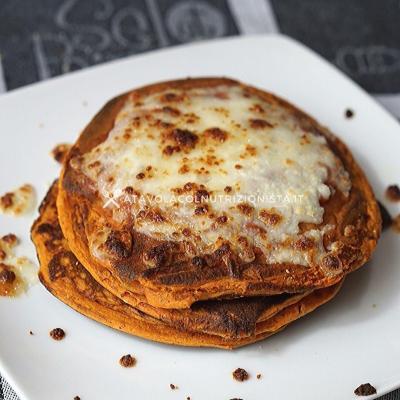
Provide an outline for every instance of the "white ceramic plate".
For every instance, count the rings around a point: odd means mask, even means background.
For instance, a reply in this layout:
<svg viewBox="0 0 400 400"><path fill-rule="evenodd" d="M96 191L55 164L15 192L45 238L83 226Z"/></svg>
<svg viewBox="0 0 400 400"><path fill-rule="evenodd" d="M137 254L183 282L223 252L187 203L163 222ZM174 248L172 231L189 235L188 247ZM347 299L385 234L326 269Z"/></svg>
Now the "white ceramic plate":
<svg viewBox="0 0 400 400"><path fill-rule="evenodd" d="M92 321L71 310L38 285L19 299L0 299L0 370L24 400L70 400L78 394L83 400L134 399L219 399L241 398L245 400L266 399L354 399L353 391L360 383L371 382L381 395L400 386L400 267L400 236L386 231L371 262L348 278L338 296L330 303L297 322L281 333L263 342L234 351L182 348L154 343L120 333ZM131 88L156 81L189 76L228 76L276 93L302 108L328 126L349 145L369 177L379 199L388 184L400 181L400 131L398 123L361 89L314 53L290 39L276 35L229 39L174 48L110 63L9 93L0 97L0 194L26 182L34 184L40 199L58 172L58 167L48 153L59 142L73 142L82 128L108 99ZM29 239L29 229L34 216L19 219L0 216L0 235L13 232L24 239L19 252L35 259L34 249ZM133 353L139 361L134 369L122 369L118 363L120 355ZM230 373L237 367L244 367L251 375L251 379L243 383L234 382ZM67 331L66 339L57 343L49 338L48 331L58 325ZM355 111L355 118L348 120L344 119L344 111L348 106ZM170 391L169 383L178 384L179 390ZM262 379L256 380L256 373L262 373ZM398 208L391 206L391 212L399 212Z"/></svg>

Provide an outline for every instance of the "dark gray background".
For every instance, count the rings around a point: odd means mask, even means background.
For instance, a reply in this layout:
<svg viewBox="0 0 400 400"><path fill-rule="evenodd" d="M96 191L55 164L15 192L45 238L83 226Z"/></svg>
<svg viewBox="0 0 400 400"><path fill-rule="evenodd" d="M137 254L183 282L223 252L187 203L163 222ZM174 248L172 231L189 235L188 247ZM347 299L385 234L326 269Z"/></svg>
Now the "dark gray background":
<svg viewBox="0 0 400 400"><path fill-rule="evenodd" d="M151 50L159 47L221 36L237 35L239 32L225 0L212 1L206 0L186 1L186 7L181 0L34 0L0 0L0 47L6 84L9 90L43 79L38 68L38 47L41 47L49 72L47 76L53 76L109 60ZM400 39L400 1L394 0L271 0L280 30L306 44L337 65L371 93L400 93L400 50L398 46ZM160 18L160 27L155 26L152 5L154 3ZM218 18L210 17L210 8Z"/></svg>

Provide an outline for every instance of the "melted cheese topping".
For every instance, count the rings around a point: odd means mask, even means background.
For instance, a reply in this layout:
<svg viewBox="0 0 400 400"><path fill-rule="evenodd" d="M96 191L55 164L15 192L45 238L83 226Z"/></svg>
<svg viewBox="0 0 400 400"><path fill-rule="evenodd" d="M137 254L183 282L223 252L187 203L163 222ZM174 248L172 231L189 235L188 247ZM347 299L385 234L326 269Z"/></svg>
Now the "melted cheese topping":
<svg viewBox="0 0 400 400"><path fill-rule="evenodd" d="M33 211L36 201L35 191L32 185L28 184L25 184L12 192L8 192L0 197L0 212L6 214L10 214L15 216L19 216Z"/></svg>
<svg viewBox="0 0 400 400"><path fill-rule="evenodd" d="M120 112L107 139L80 159L72 159L71 164L92 179L103 197L105 207L112 208L115 221L122 223L132 216L134 229L152 237L169 240L185 240L193 243L194 253L214 250L223 242L229 241L246 262L254 259L253 246L256 245L263 250L269 262L292 262L307 265L323 255L322 237L331 227L315 228L299 236L299 223L321 224L324 212L319 200L329 198L334 190L340 190L347 196L351 186L348 175L340 161L329 148L324 137L304 129L290 112L273 102L267 102L239 87L220 86L216 88L194 89L183 92L176 89L142 98L131 97Z"/></svg>
<svg viewBox="0 0 400 400"><path fill-rule="evenodd" d="M0 239L0 296L17 296L27 291L32 286L38 282L38 277L37 273L38 267L26 257L22 256L22 257L17 256L14 251L14 247L18 244L18 239L13 235L8 235ZM11 271L15 276L11 279L6 279L7 275L4 274L5 271Z"/></svg>

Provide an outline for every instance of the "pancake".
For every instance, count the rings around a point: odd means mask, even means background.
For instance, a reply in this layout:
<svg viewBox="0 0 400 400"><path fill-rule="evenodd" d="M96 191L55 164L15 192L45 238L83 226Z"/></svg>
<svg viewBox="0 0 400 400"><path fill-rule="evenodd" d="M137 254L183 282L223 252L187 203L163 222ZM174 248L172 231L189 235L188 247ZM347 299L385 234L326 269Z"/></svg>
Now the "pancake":
<svg viewBox="0 0 400 400"><path fill-rule="evenodd" d="M56 204L57 185L53 185L40 207L40 215L32 227L32 238L36 247L40 264L39 278L45 287L56 297L77 311L103 324L130 334L159 342L189 346L199 346L229 348L235 348L261 340L284 328L289 323L313 310L333 298L340 288L340 283L330 288L321 289L303 296L294 303L285 301L270 303L268 314L264 313L265 318L257 321L251 335L244 336L230 337L219 331L220 335L215 335L199 331L188 331L184 324L178 327L159 320L126 303L111 293L97 282L82 265L70 250L58 224ZM228 320L234 315L239 317L251 312L253 307L249 307L246 299L211 301L199 306L195 305L192 314L196 315L199 309L203 309L203 313L208 310L210 321L218 314ZM244 301L238 313L237 306L239 301ZM175 310L188 314L190 310ZM226 326L231 327L233 323L229 322ZM231 301L235 302L229 305Z"/></svg>
<svg viewBox="0 0 400 400"><path fill-rule="evenodd" d="M347 274L363 265L371 256L380 234L380 215L372 189L348 148L336 137L306 114L274 95L229 79L219 78L199 78L161 83L134 90L112 100L99 112L85 129L71 150L62 171L57 206L62 230L73 253L99 283L135 307L136 293L142 292L148 304L160 308L186 308L200 300L229 297L267 296L285 293L302 293L337 284ZM254 202L249 198L256 193L263 197ZM183 202L175 196L187 196Z"/></svg>

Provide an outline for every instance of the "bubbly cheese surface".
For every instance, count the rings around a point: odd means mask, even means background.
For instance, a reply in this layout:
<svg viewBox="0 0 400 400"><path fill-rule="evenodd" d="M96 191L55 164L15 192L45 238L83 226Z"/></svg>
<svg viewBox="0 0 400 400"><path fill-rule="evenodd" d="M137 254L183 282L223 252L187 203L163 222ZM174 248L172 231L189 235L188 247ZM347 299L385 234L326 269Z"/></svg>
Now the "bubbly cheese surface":
<svg viewBox="0 0 400 400"><path fill-rule="evenodd" d="M317 228L323 220L324 210L319 201L329 199L335 189L347 196L351 187L348 174L340 161L329 148L323 136L304 129L290 112L273 101L266 101L238 86L219 86L214 88L199 88L183 91L174 89L144 97L131 96L120 112L106 140L88 153L78 162L73 159L71 165L80 170L94 182L104 200L104 206L112 209L115 220L123 223L130 215L135 230L156 238L193 243L193 253L211 251L228 240L246 262L254 258L253 245L262 248L269 262L291 262L308 265L324 254L322 240L324 233L332 227ZM316 225L300 235L299 226L302 222ZM307 242L306 246L296 245L300 240Z"/></svg>

